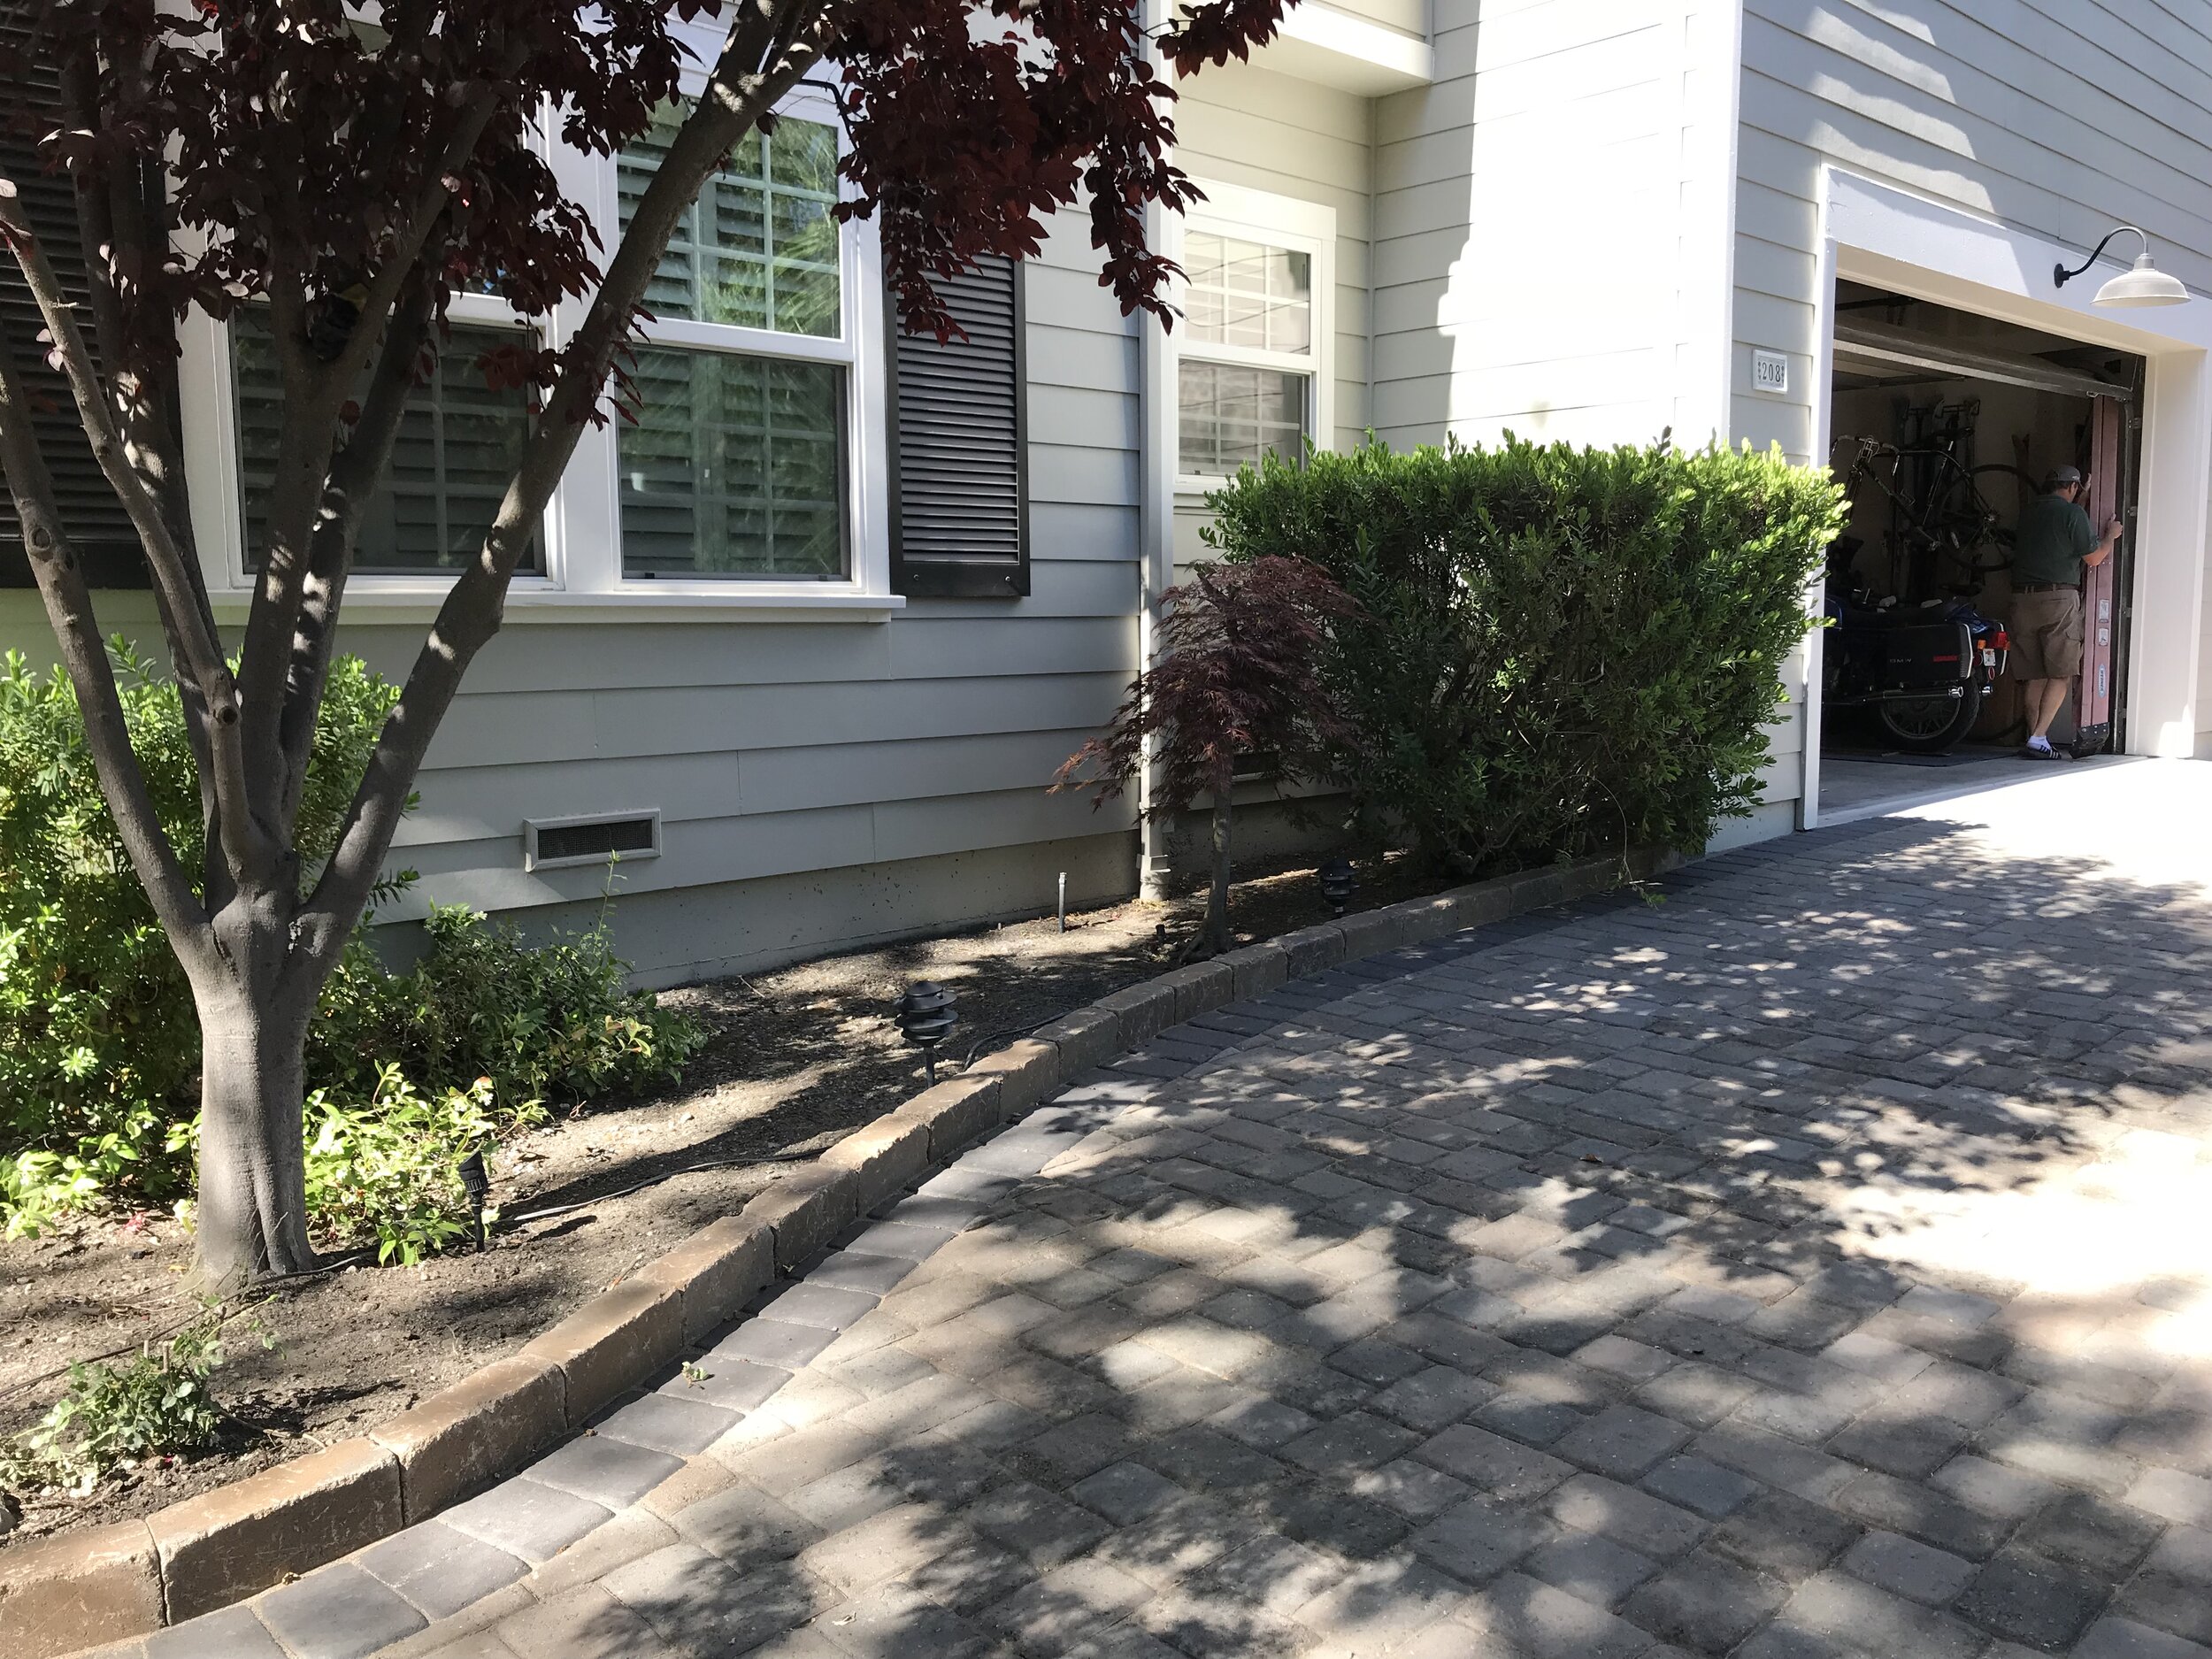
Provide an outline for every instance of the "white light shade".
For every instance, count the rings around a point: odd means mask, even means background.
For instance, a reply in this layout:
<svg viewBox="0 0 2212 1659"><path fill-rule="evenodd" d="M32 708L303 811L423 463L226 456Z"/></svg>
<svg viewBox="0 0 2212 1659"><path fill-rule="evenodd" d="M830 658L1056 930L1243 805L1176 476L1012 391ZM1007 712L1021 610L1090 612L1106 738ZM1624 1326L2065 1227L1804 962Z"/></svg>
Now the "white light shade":
<svg viewBox="0 0 2212 1659"><path fill-rule="evenodd" d="M2139 257L2131 270L2108 280L2098 290L2093 302L2099 306L2123 307L2147 307L2186 303L2191 295L2180 280L2157 270L2147 251Z"/></svg>

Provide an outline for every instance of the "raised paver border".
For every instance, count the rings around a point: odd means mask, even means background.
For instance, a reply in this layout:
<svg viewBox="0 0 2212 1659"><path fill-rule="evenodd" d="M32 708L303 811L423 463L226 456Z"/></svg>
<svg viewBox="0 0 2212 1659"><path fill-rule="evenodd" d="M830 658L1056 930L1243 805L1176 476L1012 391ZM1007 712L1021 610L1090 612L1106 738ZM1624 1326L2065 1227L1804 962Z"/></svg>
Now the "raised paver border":
<svg viewBox="0 0 2212 1659"><path fill-rule="evenodd" d="M1671 851L1642 850L1518 873L1353 914L1166 972L1059 1018L863 1126L682 1245L585 1303L535 1339L366 1433L126 1523L52 1537L0 1554L0 1620L18 1659L48 1659L142 1635L246 1599L449 1509L588 1425L607 1407L737 1317L780 1276L794 1273L863 1217L980 1138L1125 1050L1202 1014L1365 957L1654 878L1684 862Z"/></svg>

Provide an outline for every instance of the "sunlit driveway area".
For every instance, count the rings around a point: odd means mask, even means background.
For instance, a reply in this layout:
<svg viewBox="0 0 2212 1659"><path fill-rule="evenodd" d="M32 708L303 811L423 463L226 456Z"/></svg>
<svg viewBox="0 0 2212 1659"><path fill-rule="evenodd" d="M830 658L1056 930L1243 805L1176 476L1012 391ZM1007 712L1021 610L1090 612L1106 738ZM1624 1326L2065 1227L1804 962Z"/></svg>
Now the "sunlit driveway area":
<svg viewBox="0 0 2212 1659"><path fill-rule="evenodd" d="M1371 960L1177 1029L978 1149L665 1386L517 1482L261 1603L265 1624L304 1653L342 1590L359 1635L373 1607L407 1651L504 1659L601 1655L1419 1655L1421 1659L2078 1655L2174 1659L2212 1655L2212 767L2162 763L2047 776L1909 818L1870 820L1695 864L1660 887ZM483 1598L427 1598L426 1562Z"/></svg>

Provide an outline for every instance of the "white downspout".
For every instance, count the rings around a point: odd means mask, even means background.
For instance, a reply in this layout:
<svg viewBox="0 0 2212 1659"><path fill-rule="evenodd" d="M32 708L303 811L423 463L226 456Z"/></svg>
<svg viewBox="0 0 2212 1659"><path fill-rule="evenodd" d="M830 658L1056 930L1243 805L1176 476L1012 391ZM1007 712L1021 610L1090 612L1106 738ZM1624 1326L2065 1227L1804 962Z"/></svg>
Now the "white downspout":
<svg viewBox="0 0 2212 1659"><path fill-rule="evenodd" d="M1158 318L1140 311L1141 407L1140 585L1140 663L1149 666L1156 652L1159 597L1173 582L1174 492L1176 449L1175 347ZM1146 817L1140 822L1139 896L1154 902L1166 896L1172 869L1171 841L1174 825ZM1171 257L1179 257L1181 218L1156 202L1146 207L1147 246ZM1149 741L1139 785L1140 807L1149 811L1159 780L1156 742ZM1173 0L1148 0L1146 9L1147 33L1152 42L1171 19ZM1153 43L1146 49L1157 73L1171 81L1175 71Z"/></svg>

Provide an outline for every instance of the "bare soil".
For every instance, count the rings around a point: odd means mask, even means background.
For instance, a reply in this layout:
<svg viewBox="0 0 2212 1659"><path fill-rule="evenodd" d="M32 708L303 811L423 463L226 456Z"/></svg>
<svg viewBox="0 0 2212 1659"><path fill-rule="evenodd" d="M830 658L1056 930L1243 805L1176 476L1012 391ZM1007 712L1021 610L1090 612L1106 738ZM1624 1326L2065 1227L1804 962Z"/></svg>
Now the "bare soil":
<svg viewBox="0 0 2212 1659"><path fill-rule="evenodd" d="M493 1159L494 1199L505 1218L488 1251L438 1256L412 1268L354 1268L275 1287L251 1299L214 1384L229 1421L213 1450L114 1474L88 1496L23 1493L18 1540L134 1517L371 1428L518 1345L795 1167L792 1156L812 1154L897 1105L922 1085L918 1056L901 1040L890 1007L908 982L930 978L957 990L959 1025L940 1056L941 1075L1069 1010L1164 971L1202 910L1202 893L1160 902L1133 902L1072 916L1064 933L1052 916L669 991L661 1000L700 1016L712 1033L680 1084L642 1097L598 1101L513 1141ZM90 1218L39 1240L0 1243L0 1438L29 1426L63 1393L69 1363L129 1353L192 1318L199 1308L185 1287L190 1234L166 1216ZM1231 918L1241 942L1263 940L1328 917L1310 864L1279 862L1240 870ZM1440 888L1397 856L1360 866L1359 910ZM276 1342L265 1349L247 1322L262 1324Z"/></svg>

